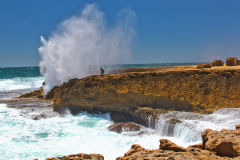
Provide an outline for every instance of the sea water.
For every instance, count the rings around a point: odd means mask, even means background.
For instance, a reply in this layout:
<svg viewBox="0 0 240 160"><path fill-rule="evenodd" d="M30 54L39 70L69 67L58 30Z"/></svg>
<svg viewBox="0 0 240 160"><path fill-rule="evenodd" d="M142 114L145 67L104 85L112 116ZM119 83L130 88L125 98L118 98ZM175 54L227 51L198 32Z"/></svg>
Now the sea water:
<svg viewBox="0 0 240 160"><path fill-rule="evenodd" d="M108 114L98 115L94 115L83 113L75 116L68 114L63 116L53 112L52 110L46 111L50 114L55 115L45 119L35 120L27 116L22 115L21 109L10 108L4 103L0 103L0 159L3 160L9 159L14 160L27 160L37 158L41 160L49 157L62 156L77 153L98 153L103 155L106 160L113 160L119 156L123 156L130 148L132 144L139 144L144 147L150 149L155 149L159 148L159 139L166 138L171 140L179 145L186 147L191 144L201 143L201 133L207 128L219 130L223 128L234 129L235 125L240 123L240 109L236 108L225 109L221 109L209 115L184 112L170 112L159 116L155 123L155 132L148 128L144 129L150 133L138 135L133 132L126 132L119 134L108 130L107 127L113 123ZM0 68L0 99L6 99L13 98L23 93L40 87L45 79L41 76L37 67L27 67L25 68ZM172 124L167 121L176 118L182 123ZM34 111L26 114L35 114Z"/></svg>

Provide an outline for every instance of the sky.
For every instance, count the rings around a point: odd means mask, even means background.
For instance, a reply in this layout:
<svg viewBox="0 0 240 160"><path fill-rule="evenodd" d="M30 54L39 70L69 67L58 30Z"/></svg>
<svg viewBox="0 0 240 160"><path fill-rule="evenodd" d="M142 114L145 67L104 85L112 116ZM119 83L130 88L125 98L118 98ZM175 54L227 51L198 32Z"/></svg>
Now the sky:
<svg viewBox="0 0 240 160"><path fill-rule="evenodd" d="M129 63L158 63L191 62L208 62L214 59L224 59L229 56L240 57L240 0L143 0L51 0L0 0L0 67L25 66L38 66L40 59L38 49L40 46L40 36L48 37L57 27L62 21L81 12L82 9L88 4L95 3L105 14L106 19L109 24L114 23L116 16L121 9L128 8L135 12L136 18L135 30L136 34L134 38L132 52L132 58Z"/></svg>

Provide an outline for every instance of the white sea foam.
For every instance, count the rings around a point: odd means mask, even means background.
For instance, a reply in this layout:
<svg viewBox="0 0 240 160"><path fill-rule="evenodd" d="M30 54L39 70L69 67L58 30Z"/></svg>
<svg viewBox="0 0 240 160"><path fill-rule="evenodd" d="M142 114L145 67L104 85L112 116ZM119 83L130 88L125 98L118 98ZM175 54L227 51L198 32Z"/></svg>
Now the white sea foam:
<svg viewBox="0 0 240 160"><path fill-rule="evenodd" d="M5 91L21 89L37 88L41 87L44 80L44 77L17 77L19 78L5 79L0 79L0 91Z"/></svg>
<svg viewBox="0 0 240 160"><path fill-rule="evenodd" d="M159 145L159 139L166 138L171 140L179 145L186 147L190 144L198 143L202 140L196 138L191 141L189 137L199 136L202 131L206 128L210 128L219 130L223 128L233 129L235 125L239 123L239 115L240 109L221 109L209 115L204 115L192 113L180 112L171 112L169 115L165 114L165 119L161 119L165 122L171 116L177 118L183 122L174 128L174 134L167 133L167 134L160 130L157 134L144 135L138 136L131 136L125 134L118 134L107 130L108 126L113 123L109 118L109 114L95 116L84 113L74 116L69 114L64 117L60 117L56 116L48 119L42 119L37 121L27 118L22 117L19 110L7 108L5 104L0 104L0 152L1 156L0 159L12 159L21 160L37 158L41 160L47 157L60 156L77 153L98 153L104 155L106 160L114 160L118 156L123 156L125 152L129 150L132 144L139 144L146 148L153 149L157 149ZM158 126L160 127L164 130L164 126ZM160 123L161 117L158 122ZM167 129L165 123L165 129Z"/></svg>
<svg viewBox="0 0 240 160"><path fill-rule="evenodd" d="M107 64L118 64L126 62L131 55L131 44L134 33L132 26L135 16L133 11L125 9L124 11L120 12L116 24L109 26L105 19L104 13L98 9L98 8L94 3L86 6L80 14L72 17L62 22L59 26L58 30L53 33L47 40L43 37L41 37L42 46L38 49L41 56L40 66L40 70L46 79L46 85L44 89L45 93L46 93L53 87L67 81L72 78L81 78L91 74L96 74L96 72L91 70L91 66L97 66Z"/></svg>
<svg viewBox="0 0 240 160"><path fill-rule="evenodd" d="M106 160L113 160L118 156L122 156L128 150L132 144L137 143L147 148L158 148L159 142L159 136L155 135L135 136L129 136L108 131L107 128L112 122L108 119L109 115L101 115L95 116L84 113L77 116L68 115L65 117L54 117L35 121L31 119L24 118L20 116L16 116L18 112L17 110L8 108L4 105L0 105L0 127L0 143L1 151L0 149L1 158L6 159L16 159L21 160L37 158L42 159L53 156L61 156L69 154L82 152L85 153L99 153L104 155Z"/></svg>
<svg viewBox="0 0 240 160"><path fill-rule="evenodd" d="M209 128L215 130L220 130L224 128L227 129L235 129L235 126L240 123L240 108L224 108L218 110L211 114L202 114L187 112L177 112L177 111L164 114L160 115L159 118L156 122L156 129L158 132L160 136L168 136L177 138L178 140L183 142L183 144L188 143L197 142L201 142L201 134L205 129ZM181 121L181 123L173 124L168 121L172 119L176 119Z"/></svg>

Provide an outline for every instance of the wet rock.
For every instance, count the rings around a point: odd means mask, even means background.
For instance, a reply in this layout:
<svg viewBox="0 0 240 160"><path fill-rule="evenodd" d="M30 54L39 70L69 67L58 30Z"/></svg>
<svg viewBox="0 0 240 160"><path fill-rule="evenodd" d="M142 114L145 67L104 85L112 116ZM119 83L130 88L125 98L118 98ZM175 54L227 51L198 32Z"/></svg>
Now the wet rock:
<svg viewBox="0 0 240 160"><path fill-rule="evenodd" d="M46 119L47 117L48 116L44 113L37 115L33 115L32 118L34 120Z"/></svg>
<svg viewBox="0 0 240 160"><path fill-rule="evenodd" d="M163 150L169 150L177 152L184 152L187 150L185 149L184 148L179 146L167 139L160 139L160 144L159 148Z"/></svg>
<svg viewBox="0 0 240 160"><path fill-rule="evenodd" d="M62 157L56 157L50 158L46 158L46 160L104 160L104 157L102 155L98 154L88 154L81 153L77 154L74 154Z"/></svg>
<svg viewBox="0 0 240 160"><path fill-rule="evenodd" d="M183 122L175 118L171 118L171 119L166 121L166 122L175 124L177 123L181 123Z"/></svg>
<svg viewBox="0 0 240 160"><path fill-rule="evenodd" d="M237 132L239 130L240 132L240 125L239 123L236 127Z"/></svg>
<svg viewBox="0 0 240 160"><path fill-rule="evenodd" d="M213 66L210 64L198 64L197 67L198 69L207 68L211 68Z"/></svg>
<svg viewBox="0 0 240 160"><path fill-rule="evenodd" d="M229 66L233 66L237 65L237 58L235 57L228 57L226 60L226 65Z"/></svg>
<svg viewBox="0 0 240 160"><path fill-rule="evenodd" d="M138 145L132 145L131 149L122 157L118 157L117 160L141 160L145 159L154 160L240 160L239 150L240 151L239 143L240 144L239 140L240 132L239 130L226 130L224 129L220 131L214 131L210 129L206 129L202 135L203 144L192 145L185 149L185 148L178 146L174 143L169 140L165 139L160 139L160 149L146 149Z"/></svg>
<svg viewBox="0 0 240 160"><path fill-rule="evenodd" d="M20 96L19 98L44 98L44 92L42 87L40 90L36 90L32 92L28 93L26 93Z"/></svg>
<svg viewBox="0 0 240 160"><path fill-rule="evenodd" d="M111 131L116 131L114 132L120 133L124 131L140 131L141 128L143 128L143 126L132 122L124 122L120 123L115 123L109 126L108 129Z"/></svg>
<svg viewBox="0 0 240 160"><path fill-rule="evenodd" d="M40 115L35 115L35 117L34 115L32 119L34 120L38 120L42 119L42 116Z"/></svg>
<svg viewBox="0 0 240 160"><path fill-rule="evenodd" d="M203 148L210 151L216 152L217 155L222 156L232 157L236 157L240 156L240 131L238 130L228 130L224 129L220 131L214 131L210 129L206 129L202 135L203 144Z"/></svg>
<svg viewBox="0 0 240 160"><path fill-rule="evenodd" d="M224 64L225 63L221 60L213 60L212 62L212 66L223 66Z"/></svg>

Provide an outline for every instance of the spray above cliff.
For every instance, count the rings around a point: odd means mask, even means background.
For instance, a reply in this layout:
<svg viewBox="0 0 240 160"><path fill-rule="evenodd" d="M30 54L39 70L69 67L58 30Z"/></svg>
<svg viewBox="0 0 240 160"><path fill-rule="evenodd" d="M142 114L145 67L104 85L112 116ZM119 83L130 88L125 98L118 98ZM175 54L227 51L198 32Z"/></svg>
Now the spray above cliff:
<svg viewBox="0 0 240 160"><path fill-rule="evenodd" d="M134 33L132 22L135 20L135 13L130 10L124 10L119 13L116 24L108 26L103 12L99 10L95 4L90 4L85 7L80 14L63 21L58 27L58 29L47 40L41 35L41 40L42 46L38 49L41 56L40 67L41 74L45 77L46 83L44 90L45 90L45 94L56 85L60 85L64 82L72 78L81 78L91 74L91 66L107 64L117 64L125 62L131 57L131 44Z"/></svg>

